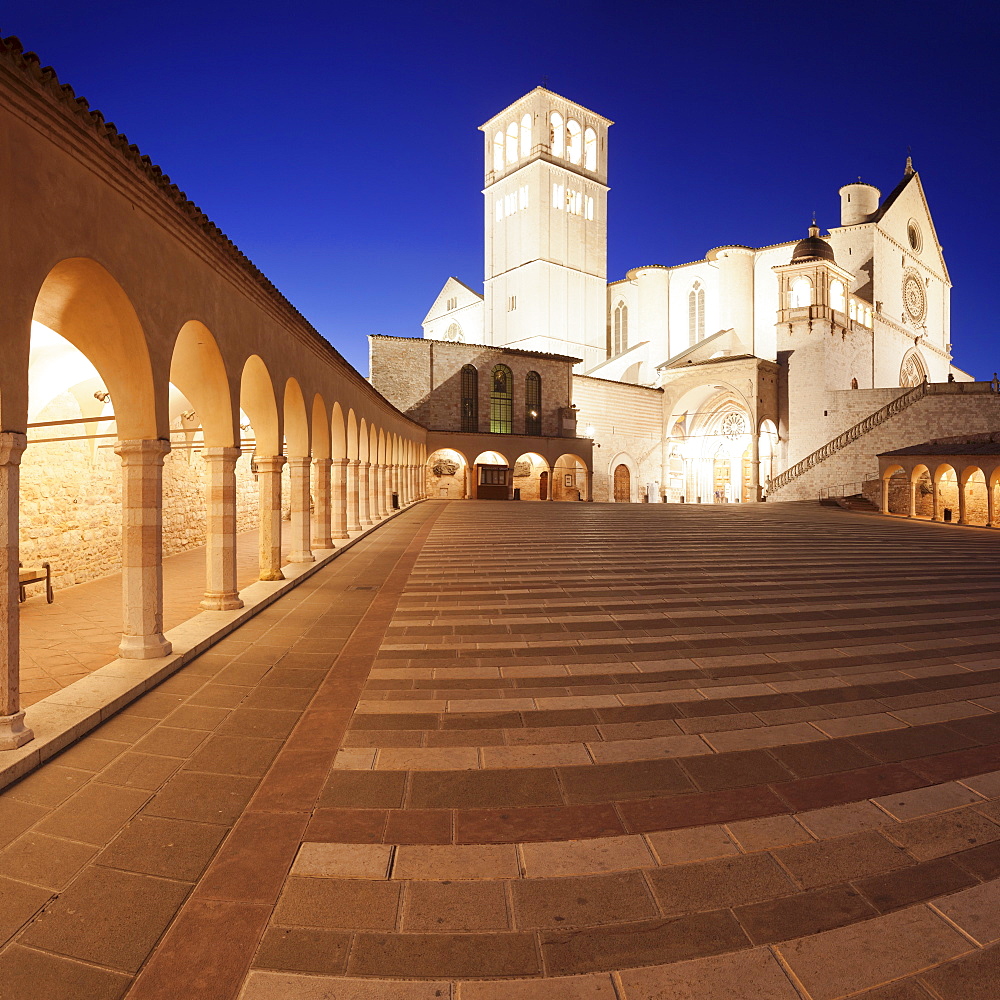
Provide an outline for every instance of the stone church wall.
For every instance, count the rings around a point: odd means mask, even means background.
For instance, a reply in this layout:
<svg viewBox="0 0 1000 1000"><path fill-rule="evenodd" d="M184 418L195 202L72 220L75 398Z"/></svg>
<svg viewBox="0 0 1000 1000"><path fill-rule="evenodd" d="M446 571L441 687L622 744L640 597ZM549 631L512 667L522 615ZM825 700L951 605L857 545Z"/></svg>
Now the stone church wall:
<svg viewBox="0 0 1000 1000"><path fill-rule="evenodd" d="M593 485L594 501L607 503L613 499L613 464L625 464L630 467L632 499L641 502L646 483L661 481L662 458L663 390L614 382L583 376L573 376L573 400L578 409L577 423L578 433L593 436L595 443L593 461L594 468Z"/></svg>

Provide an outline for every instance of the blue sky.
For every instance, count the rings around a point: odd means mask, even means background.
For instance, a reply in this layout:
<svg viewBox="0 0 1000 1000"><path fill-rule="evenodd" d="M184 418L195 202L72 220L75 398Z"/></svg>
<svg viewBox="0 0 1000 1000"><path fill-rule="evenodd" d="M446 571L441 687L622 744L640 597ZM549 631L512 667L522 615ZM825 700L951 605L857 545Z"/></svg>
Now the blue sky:
<svg viewBox="0 0 1000 1000"><path fill-rule="evenodd" d="M452 273L476 288L482 282L481 122L541 82L616 121L610 133L609 279L641 264L687 262L722 244L765 245L799 237L814 210L822 227L839 222L838 188L860 175L887 194L902 175L908 145L921 175L954 283L952 336L957 364L984 378L1000 367L993 314L998 254L993 232L1000 208L996 182L1000 5L993 3L812 3L541 2L486 6L467 3L225 3L49 2L11 0L0 10L0 32L16 35L165 170L359 370L367 374L367 333L413 335L445 278Z"/></svg>

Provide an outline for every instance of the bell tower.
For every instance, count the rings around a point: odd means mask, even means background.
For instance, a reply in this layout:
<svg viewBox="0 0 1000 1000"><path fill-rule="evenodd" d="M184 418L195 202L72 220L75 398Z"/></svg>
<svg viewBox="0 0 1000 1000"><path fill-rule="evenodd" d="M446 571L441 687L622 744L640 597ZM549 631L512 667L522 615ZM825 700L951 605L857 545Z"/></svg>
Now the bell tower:
<svg viewBox="0 0 1000 1000"><path fill-rule="evenodd" d="M485 161L485 320L487 344L567 355L582 358L585 372L606 357L607 132L611 121L540 86L483 124Z"/></svg>

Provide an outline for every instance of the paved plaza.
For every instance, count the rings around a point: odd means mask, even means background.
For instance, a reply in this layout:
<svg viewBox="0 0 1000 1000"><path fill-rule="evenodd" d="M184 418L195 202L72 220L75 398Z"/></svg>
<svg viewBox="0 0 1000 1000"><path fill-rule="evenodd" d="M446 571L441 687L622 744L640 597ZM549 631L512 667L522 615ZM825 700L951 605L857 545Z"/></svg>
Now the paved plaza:
<svg viewBox="0 0 1000 1000"><path fill-rule="evenodd" d="M810 504L716 506L426 502L387 522L244 626L0 797L0 1000L734 1000L996 1000L1000 986L1000 624L1000 537L987 530L861 514Z"/></svg>

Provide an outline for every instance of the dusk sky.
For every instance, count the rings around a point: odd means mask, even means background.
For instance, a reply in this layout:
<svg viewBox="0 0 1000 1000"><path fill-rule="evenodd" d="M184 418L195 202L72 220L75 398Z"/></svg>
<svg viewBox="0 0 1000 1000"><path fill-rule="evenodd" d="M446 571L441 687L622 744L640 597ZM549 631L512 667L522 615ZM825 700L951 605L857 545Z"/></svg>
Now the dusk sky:
<svg viewBox="0 0 1000 1000"><path fill-rule="evenodd" d="M998 139L1000 8L996 3L795 3L549 2L489 6L470 3L221 3L51 2L12 0L2 6L0 32L16 35L165 170L362 374L368 371L366 334L419 335L421 320L449 274L482 290L482 122L540 83L616 121L610 133L609 281L638 265L686 263L721 244L767 245L801 237L813 212L823 228L839 223L838 187L860 176L887 194L902 176L908 146L923 182L954 286L951 327L956 364L984 379L1000 366L993 298L997 293Z"/></svg>

